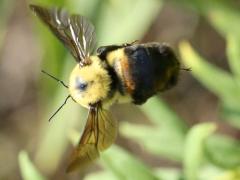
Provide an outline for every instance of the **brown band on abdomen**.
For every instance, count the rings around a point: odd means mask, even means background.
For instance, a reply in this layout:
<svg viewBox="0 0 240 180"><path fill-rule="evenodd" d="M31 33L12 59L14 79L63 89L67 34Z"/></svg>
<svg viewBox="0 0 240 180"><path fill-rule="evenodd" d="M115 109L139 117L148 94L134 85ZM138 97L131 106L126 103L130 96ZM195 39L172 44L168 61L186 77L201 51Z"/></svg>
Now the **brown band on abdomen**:
<svg viewBox="0 0 240 180"><path fill-rule="evenodd" d="M124 84L125 84L127 93L131 94L130 95L134 92L135 88L135 83L132 78L131 68L130 67L128 58L124 55L121 60L120 63L121 61L121 67Z"/></svg>

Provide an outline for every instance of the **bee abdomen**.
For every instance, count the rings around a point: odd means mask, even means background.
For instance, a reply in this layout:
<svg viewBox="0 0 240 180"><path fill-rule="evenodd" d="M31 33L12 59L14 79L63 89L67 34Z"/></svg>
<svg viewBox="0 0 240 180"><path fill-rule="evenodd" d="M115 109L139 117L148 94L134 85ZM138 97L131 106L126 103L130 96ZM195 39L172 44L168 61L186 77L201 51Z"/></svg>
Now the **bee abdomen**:
<svg viewBox="0 0 240 180"><path fill-rule="evenodd" d="M129 46L123 49L126 56L125 61L121 61L123 71L123 75L125 83L126 88L128 92L132 97L133 103L137 104L141 104L145 102L149 98L155 94L159 91L163 91L172 87L177 83L179 68L179 63L176 57L171 49L167 46L162 44L156 43L151 43L147 44L143 44Z"/></svg>

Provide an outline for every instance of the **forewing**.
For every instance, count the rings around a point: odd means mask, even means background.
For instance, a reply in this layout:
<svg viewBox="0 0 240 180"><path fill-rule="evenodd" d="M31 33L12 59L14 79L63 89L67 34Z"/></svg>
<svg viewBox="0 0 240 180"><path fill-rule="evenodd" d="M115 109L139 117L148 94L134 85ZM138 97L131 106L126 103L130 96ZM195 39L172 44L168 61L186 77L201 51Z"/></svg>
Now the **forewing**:
<svg viewBox="0 0 240 180"><path fill-rule="evenodd" d="M96 37L94 29L94 26L84 17L79 15L75 15L69 16L69 15L65 10L58 8L53 8L49 9L34 5L30 5L30 7L35 13L51 30L70 51L72 55L73 55L77 62L81 62L84 63L84 62L88 56L89 56L94 52L96 44Z"/></svg>
<svg viewBox="0 0 240 180"><path fill-rule="evenodd" d="M78 15L72 15L70 19L70 28L72 35L77 43L80 50L84 54L85 58L90 56L94 51L96 47L96 36L95 32L94 27L87 19L82 16Z"/></svg>
<svg viewBox="0 0 240 180"><path fill-rule="evenodd" d="M112 118L109 111L105 110L100 107L94 109L90 109L87 120L87 123L84 131L77 147L72 154L70 163L67 169L67 172L73 171L75 169L79 167L79 168L83 169L89 165L92 162L99 157L99 151L102 151L109 147L113 143L116 138L117 132L117 121Z"/></svg>

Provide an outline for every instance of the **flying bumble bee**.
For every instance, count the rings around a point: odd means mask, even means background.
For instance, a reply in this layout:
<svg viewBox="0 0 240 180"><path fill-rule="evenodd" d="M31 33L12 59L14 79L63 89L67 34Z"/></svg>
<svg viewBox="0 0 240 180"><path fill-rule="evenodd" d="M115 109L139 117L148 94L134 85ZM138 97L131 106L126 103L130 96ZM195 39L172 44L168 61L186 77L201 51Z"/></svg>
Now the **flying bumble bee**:
<svg viewBox="0 0 240 180"><path fill-rule="evenodd" d="M111 115L108 108L115 103L132 103L137 105L141 105L158 92L167 90L177 84L180 67L179 62L171 48L165 44L157 43L148 43L144 44L132 43L128 44L103 46L98 48L95 55L93 55L96 45L96 39L94 27L86 18L80 15L70 15L65 11L61 9L55 8L50 9L34 5L29 5L35 14L47 25L60 41L64 44L74 57L77 63L70 75L69 86L51 75L43 71L45 73L61 83L69 89L69 94L64 103L65 104L68 98L72 98L76 102L89 110L84 131L76 148L72 155L67 171L71 171L79 166L83 168L98 157L100 152L105 150L115 141L117 133L117 122ZM63 104L54 114L54 115L62 108Z"/></svg>

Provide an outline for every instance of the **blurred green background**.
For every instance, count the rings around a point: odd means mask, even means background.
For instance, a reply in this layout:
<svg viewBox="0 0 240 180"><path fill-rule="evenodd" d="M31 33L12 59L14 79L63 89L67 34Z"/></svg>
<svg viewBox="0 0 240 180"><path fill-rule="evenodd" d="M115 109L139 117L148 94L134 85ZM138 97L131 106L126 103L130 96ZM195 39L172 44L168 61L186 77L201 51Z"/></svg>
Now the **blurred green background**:
<svg viewBox="0 0 240 180"><path fill-rule="evenodd" d="M48 0L0 0L0 139L0 179L48 180L46 179L71 180L79 179L92 180L149 180L153 179L170 180L240 180L240 174L240 109L240 1L236 0L80 0L60 0L55 2ZM61 6L72 12L81 14L88 17L95 26L99 45L118 44L139 40L144 43L152 41L169 43L175 50L183 67L191 68L192 72L181 72L178 85L174 88L150 99L144 106L136 106L128 104L112 106L113 115L120 121L119 134L115 145L101 155L100 159L85 172L65 173L69 156L82 131L85 124L86 110L71 101L55 116L51 123L47 122L50 115L61 105L68 94L67 90L52 80L40 73L41 69L45 70L66 82L75 62L59 41L52 34L30 11L28 7L29 3L47 6Z"/></svg>

